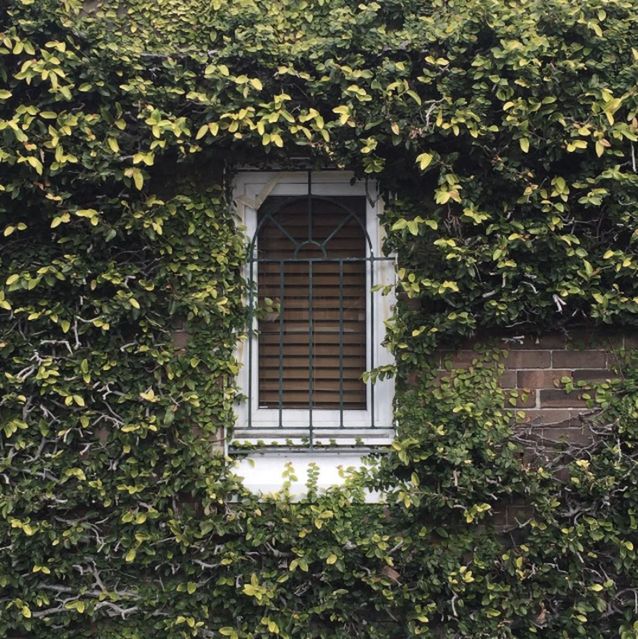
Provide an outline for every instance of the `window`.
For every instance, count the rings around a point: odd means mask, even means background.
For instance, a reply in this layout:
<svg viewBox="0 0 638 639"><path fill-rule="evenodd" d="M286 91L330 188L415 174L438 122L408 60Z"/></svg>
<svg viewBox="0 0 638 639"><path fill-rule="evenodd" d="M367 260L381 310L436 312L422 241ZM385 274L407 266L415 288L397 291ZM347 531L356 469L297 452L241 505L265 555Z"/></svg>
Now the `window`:
<svg viewBox="0 0 638 639"><path fill-rule="evenodd" d="M365 382L362 378L364 371L393 362L382 344L393 298L378 289L394 282L394 259L382 255L382 229L377 221L382 205L375 188L363 181L353 181L352 175L335 171L307 172L275 172L245 171L236 178L235 200L250 242L246 276L251 285L248 304L252 312L250 333L238 352L241 367L239 385L246 399L239 405L235 440L305 448L384 444L392 439L393 380Z"/></svg>

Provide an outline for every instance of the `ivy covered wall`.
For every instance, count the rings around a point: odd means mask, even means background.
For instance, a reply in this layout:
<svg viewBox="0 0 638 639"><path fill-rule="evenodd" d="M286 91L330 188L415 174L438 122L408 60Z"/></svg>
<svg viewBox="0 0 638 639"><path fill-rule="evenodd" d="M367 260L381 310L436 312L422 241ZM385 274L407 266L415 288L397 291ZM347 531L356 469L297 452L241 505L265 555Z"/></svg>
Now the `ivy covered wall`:
<svg viewBox="0 0 638 639"><path fill-rule="evenodd" d="M487 348L471 366L435 383L434 349L487 329L532 334L551 328L604 324L627 333L636 324L637 78L638 39L630 0L477 1L297 2L113 2L83 6L72 0L8 0L0 24L0 637L21 637L375 637L548 637L638 637L636 530L637 369L630 353L619 359L622 375L587 391L599 410L587 426L597 437L530 460L500 386L502 354ZM245 248L228 200L232 170L245 163L288 166L299 155L316 166L344 166L381 183L387 202L388 249L399 254L401 299L390 340L397 356L399 382L417 370L421 384L402 385L395 404L399 430L394 447L346 486L293 504L282 495L258 501L244 490L216 445L219 428L231 428L236 366L231 353L244 324L240 270ZM524 504L525 514L506 532L495 532L495 516L507 504ZM365 486L385 492L385 505L363 504ZM174 328L188 325L189 338L183 347L173 344Z"/></svg>

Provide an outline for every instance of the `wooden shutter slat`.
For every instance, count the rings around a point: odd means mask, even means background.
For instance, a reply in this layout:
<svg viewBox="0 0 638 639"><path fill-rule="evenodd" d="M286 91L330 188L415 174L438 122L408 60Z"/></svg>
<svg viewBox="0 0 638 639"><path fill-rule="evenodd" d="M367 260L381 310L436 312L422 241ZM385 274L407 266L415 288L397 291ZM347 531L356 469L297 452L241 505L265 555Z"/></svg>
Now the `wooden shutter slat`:
<svg viewBox="0 0 638 639"><path fill-rule="evenodd" d="M307 202L301 201L285 205L273 218L266 218L261 226L257 244L258 260L274 260L257 263L258 300L262 303L269 297L275 304L275 309L259 322L258 358L259 362L259 406L293 408L308 408L312 389L312 406L326 408L363 409L366 404L366 388L361 378L366 366L366 288L365 237L361 224L365 218L365 202L363 198L343 198L343 203L353 210L358 219L350 218L345 222L344 211L330 202L318 200L313 202L312 241L324 242L328 259L351 258L363 260L355 262L320 261L327 256L314 244L302 244L309 240ZM260 213L260 217L281 202L276 198L268 198ZM300 261L284 261L314 259L312 263ZM312 269L312 289L309 283Z"/></svg>

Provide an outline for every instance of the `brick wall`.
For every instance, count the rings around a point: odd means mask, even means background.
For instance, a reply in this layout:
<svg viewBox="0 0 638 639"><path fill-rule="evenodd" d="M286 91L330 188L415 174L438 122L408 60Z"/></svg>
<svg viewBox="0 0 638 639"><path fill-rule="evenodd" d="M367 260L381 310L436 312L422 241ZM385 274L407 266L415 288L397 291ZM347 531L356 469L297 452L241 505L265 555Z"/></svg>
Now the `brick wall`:
<svg viewBox="0 0 638 639"><path fill-rule="evenodd" d="M581 329L565 334L549 334L539 337L517 336L486 336L467 343L456 350L443 350L439 352L440 376L448 375L450 369L467 367L478 355L478 344L489 343L506 351L505 370L501 378L502 388L518 391L517 407L511 409L518 413L519 431L523 441L528 442L526 456L532 464L535 458L555 455L556 446L566 443L586 445L592 442L593 434L583 416L591 412L577 389L567 394L563 388L562 379L597 381L614 378L616 374L617 354L619 350L638 348L638 335L596 331ZM515 527L530 516L530 509L524 504L505 504L494 512L496 524L504 528Z"/></svg>
<svg viewBox="0 0 638 639"><path fill-rule="evenodd" d="M477 356L477 345L486 342L506 349L505 371L501 378L501 387L519 391L518 410L525 412L525 422L541 426L557 424L567 425L581 414L587 411L586 404L577 391L568 393L563 390L561 380L568 377L575 381L586 380L604 380L615 376L614 367L619 349L632 348L638 346L638 338L629 335L580 330L565 334L550 334L539 337L516 336L490 337L475 340L454 351L440 351L441 375L448 369L468 366Z"/></svg>

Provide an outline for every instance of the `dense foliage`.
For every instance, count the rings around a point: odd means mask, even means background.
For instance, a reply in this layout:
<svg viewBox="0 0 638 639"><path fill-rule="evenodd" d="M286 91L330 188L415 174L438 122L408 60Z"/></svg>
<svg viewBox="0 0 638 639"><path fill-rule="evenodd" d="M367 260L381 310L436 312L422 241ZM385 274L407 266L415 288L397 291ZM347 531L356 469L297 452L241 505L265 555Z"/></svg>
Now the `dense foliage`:
<svg viewBox="0 0 638 639"><path fill-rule="evenodd" d="M498 388L499 354L487 351L474 367L435 384L428 368L437 340L502 326L531 331L582 321L635 326L638 297L636 278L638 44L632 0L601 1L391 0L361 4L332 1L121 0L82 8L72 0L7 0L0 22L0 637L318 637L637 638L638 366L628 358L622 380L602 385L593 393L602 409L590 426L596 440L552 452L541 465L521 455L530 440L513 430L505 392ZM236 341L244 322L240 269L245 249L228 200L229 173L244 162L287 165L300 154L317 166L346 166L381 182L387 201L388 248L398 252L403 300L391 334L401 378L416 368L421 382L397 395L399 435L393 449L345 487L293 504L282 495L258 501L244 491L217 445L220 430L232 427ZM509 504L520 504L521 520L506 534L495 534L493 516ZM379 488L386 496L385 506L363 504L364 486ZM188 344L174 344L173 331L187 324Z"/></svg>

